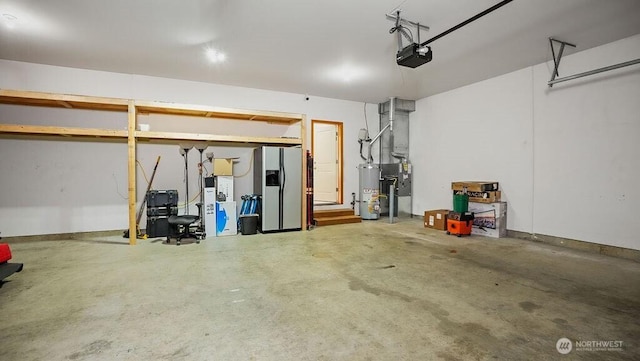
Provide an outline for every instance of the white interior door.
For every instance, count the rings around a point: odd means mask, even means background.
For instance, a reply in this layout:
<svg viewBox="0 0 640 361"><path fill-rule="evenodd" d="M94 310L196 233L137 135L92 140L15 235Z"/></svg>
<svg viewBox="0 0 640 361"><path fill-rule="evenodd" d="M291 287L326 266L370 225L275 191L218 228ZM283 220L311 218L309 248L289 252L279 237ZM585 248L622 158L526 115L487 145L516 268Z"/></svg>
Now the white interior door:
<svg viewBox="0 0 640 361"><path fill-rule="evenodd" d="M338 132L337 125L324 123L313 123L314 133L314 138L313 142L314 146L313 152L314 162L314 203L336 203L338 200Z"/></svg>

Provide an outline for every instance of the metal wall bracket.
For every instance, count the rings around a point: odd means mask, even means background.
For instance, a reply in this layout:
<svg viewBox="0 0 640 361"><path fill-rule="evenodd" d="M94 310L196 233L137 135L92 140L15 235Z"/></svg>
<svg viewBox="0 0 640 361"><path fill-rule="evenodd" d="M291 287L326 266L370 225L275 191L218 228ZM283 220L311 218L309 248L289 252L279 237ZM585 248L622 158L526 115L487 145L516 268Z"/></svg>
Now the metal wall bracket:
<svg viewBox="0 0 640 361"><path fill-rule="evenodd" d="M552 83L556 78L559 74L558 70L565 46L567 45L575 48L576 45L566 42L558 40L553 38L549 38L549 41L551 49L554 62L554 69L551 78L549 82L549 87L552 87L553 83ZM554 42L561 44L559 49L557 59L555 52Z"/></svg>

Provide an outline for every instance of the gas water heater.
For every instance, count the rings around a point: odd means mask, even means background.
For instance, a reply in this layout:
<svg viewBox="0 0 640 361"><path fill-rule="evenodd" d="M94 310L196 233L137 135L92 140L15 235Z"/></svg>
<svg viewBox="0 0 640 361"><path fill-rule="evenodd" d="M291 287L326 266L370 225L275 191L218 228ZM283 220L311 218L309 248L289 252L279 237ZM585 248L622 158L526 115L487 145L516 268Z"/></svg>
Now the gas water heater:
<svg viewBox="0 0 640 361"><path fill-rule="evenodd" d="M379 200L380 192L380 169L379 165L371 163L366 163L358 165L359 173L359 193L360 205L359 209L361 218L367 220L375 220L379 218L379 214L380 204Z"/></svg>

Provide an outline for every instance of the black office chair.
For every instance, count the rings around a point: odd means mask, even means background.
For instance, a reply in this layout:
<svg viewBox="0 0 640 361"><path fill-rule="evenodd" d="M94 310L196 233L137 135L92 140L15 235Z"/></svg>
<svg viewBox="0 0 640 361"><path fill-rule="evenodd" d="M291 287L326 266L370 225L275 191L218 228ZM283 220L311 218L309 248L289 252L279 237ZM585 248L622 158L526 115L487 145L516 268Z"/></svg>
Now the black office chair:
<svg viewBox="0 0 640 361"><path fill-rule="evenodd" d="M200 243L200 237L194 233L190 232L190 226L197 221L198 221L199 217L195 215L186 215L173 215L169 216L167 220L170 226L170 235L167 236L167 243L169 243L172 236L176 238L176 245L180 245L182 239L187 238L192 238L196 239L196 243Z"/></svg>
<svg viewBox="0 0 640 361"><path fill-rule="evenodd" d="M199 243L203 235L194 233L190 231L191 225L199 220L201 216L193 215L189 215L189 208L188 201L189 203L188 180L188 152L191 148L186 146L181 146L180 151L185 160L185 183L186 187L185 198L185 215L170 215L167 220L170 230L165 242L170 243L171 237L176 238L176 245L180 245L183 238L194 238L199 245Z"/></svg>

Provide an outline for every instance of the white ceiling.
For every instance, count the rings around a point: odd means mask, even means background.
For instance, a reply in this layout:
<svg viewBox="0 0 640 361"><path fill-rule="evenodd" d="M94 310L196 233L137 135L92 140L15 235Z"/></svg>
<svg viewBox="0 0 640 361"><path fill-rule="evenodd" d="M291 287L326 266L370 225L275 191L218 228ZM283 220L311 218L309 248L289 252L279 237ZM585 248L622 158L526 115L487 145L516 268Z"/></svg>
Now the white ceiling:
<svg viewBox="0 0 640 361"><path fill-rule="evenodd" d="M393 24L384 16L400 6L403 18L429 26L431 31L421 33L421 42L496 4L499 0L248 0L110 0L106 1L70 0L0 0L0 14L9 13L16 17L13 29L7 28L7 18L0 18L0 58L5 59L124 73L131 73L257 88L374 103L381 102L392 96L408 99L417 99L546 61L551 59L548 38L553 37L576 44L578 49L566 49L568 54L640 33L640 0L516 0L480 19L432 43L434 60L414 70L395 65L396 37L388 33ZM222 64L209 64L204 55L204 48L211 45L227 53L227 61Z"/></svg>

